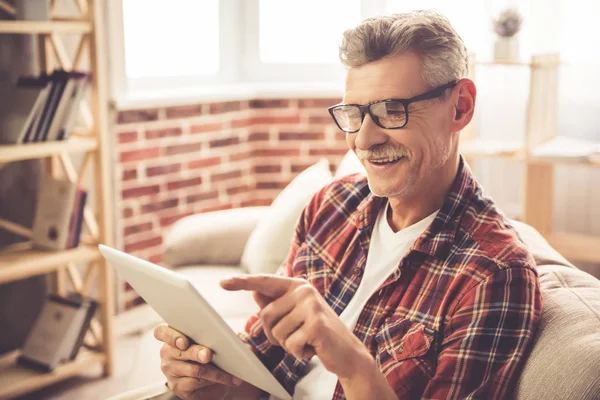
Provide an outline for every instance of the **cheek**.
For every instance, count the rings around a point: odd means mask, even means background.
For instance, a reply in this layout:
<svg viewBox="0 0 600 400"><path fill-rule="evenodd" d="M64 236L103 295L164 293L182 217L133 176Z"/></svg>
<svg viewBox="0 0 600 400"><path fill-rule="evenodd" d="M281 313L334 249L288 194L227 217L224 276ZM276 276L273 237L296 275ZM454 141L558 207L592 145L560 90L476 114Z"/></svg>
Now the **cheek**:
<svg viewBox="0 0 600 400"><path fill-rule="evenodd" d="M444 152L448 145L449 135L446 139L445 135L447 131L447 127L444 127L444 123L442 119L437 120L433 119L429 121L423 121L415 135L415 141L414 145L423 153L422 158L426 160L435 159Z"/></svg>
<svg viewBox="0 0 600 400"><path fill-rule="evenodd" d="M423 135L423 131L419 128L415 127L406 128L393 133L391 136L391 140L396 143L400 144L408 148L412 154L412 158L413 162L421 159L423 154L427 149L428 145Z"/></svg>

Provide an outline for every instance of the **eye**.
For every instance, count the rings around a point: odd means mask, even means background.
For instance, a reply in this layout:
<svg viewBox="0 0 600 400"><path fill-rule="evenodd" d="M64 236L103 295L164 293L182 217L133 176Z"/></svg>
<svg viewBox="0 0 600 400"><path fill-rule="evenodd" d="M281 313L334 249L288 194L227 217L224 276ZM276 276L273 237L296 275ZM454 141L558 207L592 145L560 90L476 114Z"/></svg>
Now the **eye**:
<svg viewBox="0 0 600 400"><path fill-rule="evenodd" d="M332 110L336 120L342 129L347 130L355 130L359 129L362 123L362 114L359 108L355 106L341 106Z"/></svg>
<svg viewBox="0 0 600 400"><path fill-rule="evenodd" d="M387 119L394 120L405 119L405 111L404 107L402 103L392 102L385 102L385 114L381 117Z"/></svg>
<svg viewBox="0 0 600 400"><path fill-rule="evenodd" d="M406 118L405 106L401 102L393 101L383 101L385 102L376 103L371 106L371 111L377 119L379 124L385 127L393 128L404 125Z"/></svg>

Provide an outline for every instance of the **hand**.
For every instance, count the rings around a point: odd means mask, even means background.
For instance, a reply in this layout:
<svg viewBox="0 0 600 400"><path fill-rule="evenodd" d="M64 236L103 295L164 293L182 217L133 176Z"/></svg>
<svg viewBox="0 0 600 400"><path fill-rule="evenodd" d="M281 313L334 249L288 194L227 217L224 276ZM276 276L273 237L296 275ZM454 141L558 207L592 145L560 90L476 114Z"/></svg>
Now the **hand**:
<svg viewBox="0 0 600 400"><path fill-rule="evenodd" d="M269 275L246 275L223 280L220 285L227 290L250 290L255 292L254 297L261 309L259 316L265 335L272 344L281 346L285 351L298 358L311 358L314 354L318 355L325 368L336 375L341 379L350 377L357 373L364 360L372 358L365 346L343 323L314 287L305 280Z"/></svg>
<svg viewBox="0 0 600 400"><path fill-rule="evenodd" d="M153 330L155 338L164 343L160 351L162 371L167 379L169 388L179 397L185 400L190 399L223 399L229 392L229 388L242 385L242 380L227 373L212 365L208 365L212 359L212 351L204 346L194 344L190 345L190 340L186 336L165 324L161 324Z"/></svg>

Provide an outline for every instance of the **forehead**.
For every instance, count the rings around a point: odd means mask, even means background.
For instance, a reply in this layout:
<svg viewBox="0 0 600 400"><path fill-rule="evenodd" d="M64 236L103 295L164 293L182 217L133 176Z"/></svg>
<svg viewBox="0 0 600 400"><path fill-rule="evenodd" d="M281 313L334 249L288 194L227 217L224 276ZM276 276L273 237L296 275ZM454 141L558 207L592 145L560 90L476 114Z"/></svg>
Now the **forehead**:
<svg viewBox="0 0 600 400"><path fill-rule="evenodd" d="M376 61L357 67L350 67L346 73L345 89L343 103L366 104L378 100L393 98L409 98L425 91L427 87L421 75L421 67L420 58L415 52L408 52Z"/></svg>

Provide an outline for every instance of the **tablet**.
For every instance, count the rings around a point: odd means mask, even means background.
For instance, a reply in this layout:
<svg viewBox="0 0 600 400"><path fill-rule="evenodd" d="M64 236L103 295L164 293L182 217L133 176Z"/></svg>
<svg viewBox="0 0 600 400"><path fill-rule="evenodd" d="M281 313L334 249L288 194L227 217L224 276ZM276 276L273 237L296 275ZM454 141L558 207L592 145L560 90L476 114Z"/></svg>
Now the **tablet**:
<svg viewBox="0 0 600 400"><path fill-rule="evenodd" d="M219 368L281 399L291 399L290 395L246 344L238 336L200 294L188 278L176 272L104 245L98 245L102 255L133 288L170 326L186 335L195 342L212 349L214 353L212 362Z"/></svg>

